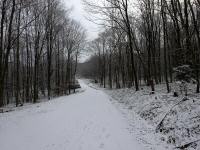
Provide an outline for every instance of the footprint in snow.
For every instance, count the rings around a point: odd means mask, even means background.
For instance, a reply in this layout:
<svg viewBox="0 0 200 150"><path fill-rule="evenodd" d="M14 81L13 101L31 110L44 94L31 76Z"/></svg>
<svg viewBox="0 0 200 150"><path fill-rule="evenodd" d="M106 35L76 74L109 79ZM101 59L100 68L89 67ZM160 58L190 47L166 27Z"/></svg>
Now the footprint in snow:
<svg viewBox="0 0 200 150"><path fill-rule="evenodd" d="M110 134L108 134L104 137L109 138L110 136Z"/></svg>
<svg viewBox="0 0 200 150"><path fill-rule="evenodd" d="M103 127L102 132L105 132L107 130L104 128Z"/></svg>
<svg viewBox="0 0 200 150"><path fill-rule="evenodd" d="M104 144L102 143L99 145L99 148L102 148L100 149L104 148Z"/></svg>

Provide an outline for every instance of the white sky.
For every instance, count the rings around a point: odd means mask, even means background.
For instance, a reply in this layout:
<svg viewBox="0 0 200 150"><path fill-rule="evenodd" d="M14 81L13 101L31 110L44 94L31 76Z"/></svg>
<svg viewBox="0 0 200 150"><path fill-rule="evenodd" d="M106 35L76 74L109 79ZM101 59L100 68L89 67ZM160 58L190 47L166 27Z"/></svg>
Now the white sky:
<svg viewBox="0 0 200 150"><path fill-rule="evenodd" d="M98 33L101 32L102 32L102 26L96 25L98 24L93 23L85 18L86 15L89 19L91 16L88 17L89 14L84 9L84 5L82 1L83 0L60 0L63 1L67 8L74 8L72 9L71 18L72 18L81 23L84 28L86 29L87 33L87 40L89 41L93 40L98 37ZM80 60L80 62L83 62L89 58L90 54L91 53L85 52L81 55ZM96 0L90 0L92 1L96 1L97 3L100 1ZM138 0L135 0L131 1L135 3Z"/></svg>
<svg viewBox="0 0 200 150"><path fill-rule="evenodd" d="M92 40L96 38L98 34L99 30L99 29L98 25L95 24L86 19L85 16L87 16L87 12L84 9L83 3L82 0L62 0L65 4L67 8L71 8L72 7L73 9L71 15L72 18L81 23L83 27L87 30L88 40Z"/></svg>

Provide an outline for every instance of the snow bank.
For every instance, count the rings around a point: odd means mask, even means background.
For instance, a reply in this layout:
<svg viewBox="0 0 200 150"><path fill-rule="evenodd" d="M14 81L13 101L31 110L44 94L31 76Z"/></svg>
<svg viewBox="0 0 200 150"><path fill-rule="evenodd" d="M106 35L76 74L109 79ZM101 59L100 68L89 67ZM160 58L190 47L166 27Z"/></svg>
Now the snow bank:
<svg viewBox="0 0 200 150"><path fill-rule="evenodd" d="M182 95L178 97L173 97L173 93L166 94L165 84L156 86L157 91L154 95L150 95L150 89L147 87L143 87L143 90L137 92L132 88L109 90L105 90L107 94L108 94L118 103L125 108L131 112L135 113L145 120L150 125L153 127L154 132L155 134L156 130L161 134L160 140L165 142L175 147L179 147L189 143L191 143L185 147L187 150L200 149L200 143L199 141L192 143L200 138L200 94L191 94L195 92L191 90L195 88L190 85L190 90L187 99L184 100L184 96ZM161 122L162 118L164 120Z"/></svg>

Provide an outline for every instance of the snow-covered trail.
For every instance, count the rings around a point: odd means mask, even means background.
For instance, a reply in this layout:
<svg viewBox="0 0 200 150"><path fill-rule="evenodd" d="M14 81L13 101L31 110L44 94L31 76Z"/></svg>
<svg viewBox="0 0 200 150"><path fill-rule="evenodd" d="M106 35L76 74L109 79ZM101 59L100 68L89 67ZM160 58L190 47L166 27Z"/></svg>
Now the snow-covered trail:
<svg viewBox="0 0 200 150"><path fill-rule="evenodd" d="M93 89L80 81L81 85L85 90L85 92L58 98L49 102L41 103L22 110L10 112L11 113L0 114L0 149L3 150L146 150L143 146L139 145L136 139L127 131L128 124L121 114L110 102L108 96L101 91Z"/></svg>

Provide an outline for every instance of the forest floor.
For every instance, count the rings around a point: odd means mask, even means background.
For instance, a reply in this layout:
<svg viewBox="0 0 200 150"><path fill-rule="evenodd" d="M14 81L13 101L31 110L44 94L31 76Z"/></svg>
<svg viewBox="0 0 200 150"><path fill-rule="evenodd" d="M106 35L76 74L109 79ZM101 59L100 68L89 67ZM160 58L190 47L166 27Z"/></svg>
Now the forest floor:
<svg viewBox="0 0 200 150"><path fill-rule="evenodd" d="M113 90L106 89L100 88L96 85L92 83L87 83L92 87L102 90L110 96L110 101L120 110L131 126L129 129L130 132L136 134L137 139L141 140L145 145L152 149L159 149L158 147L159 145L169 149L199 150L200 150L200 94L195 94L195 85L190 83L189 88L188 95L187 97L180 93L179 97L174 97L172 93L167 93L166 84L156 85L156 89L155 94L150 94L151 92L150 88L146 86L143 86L140 91L136 92L134 88L113 89ZM176 86L174 83L169 86L174 87Z"/></svg>
<svg viewBox="0 0 200 150"><path fill-rule="evenodd" d="M103 91L92 88L80 81L83 91L72 95L53 99L50 101L27 106L10 112L0 114L0 149L3 150L135 150L143 150L156 149L161 150L167 147L157 145L157 148L149 147L148 141L144 143L143 139L138 137L138 132L135 132L142 126L143 122L138 116L134 120L137 125L134 131L130 130L131 125L123 113L113 105L109 98ZM142 130L140 134L144 134Z"/></svg>

